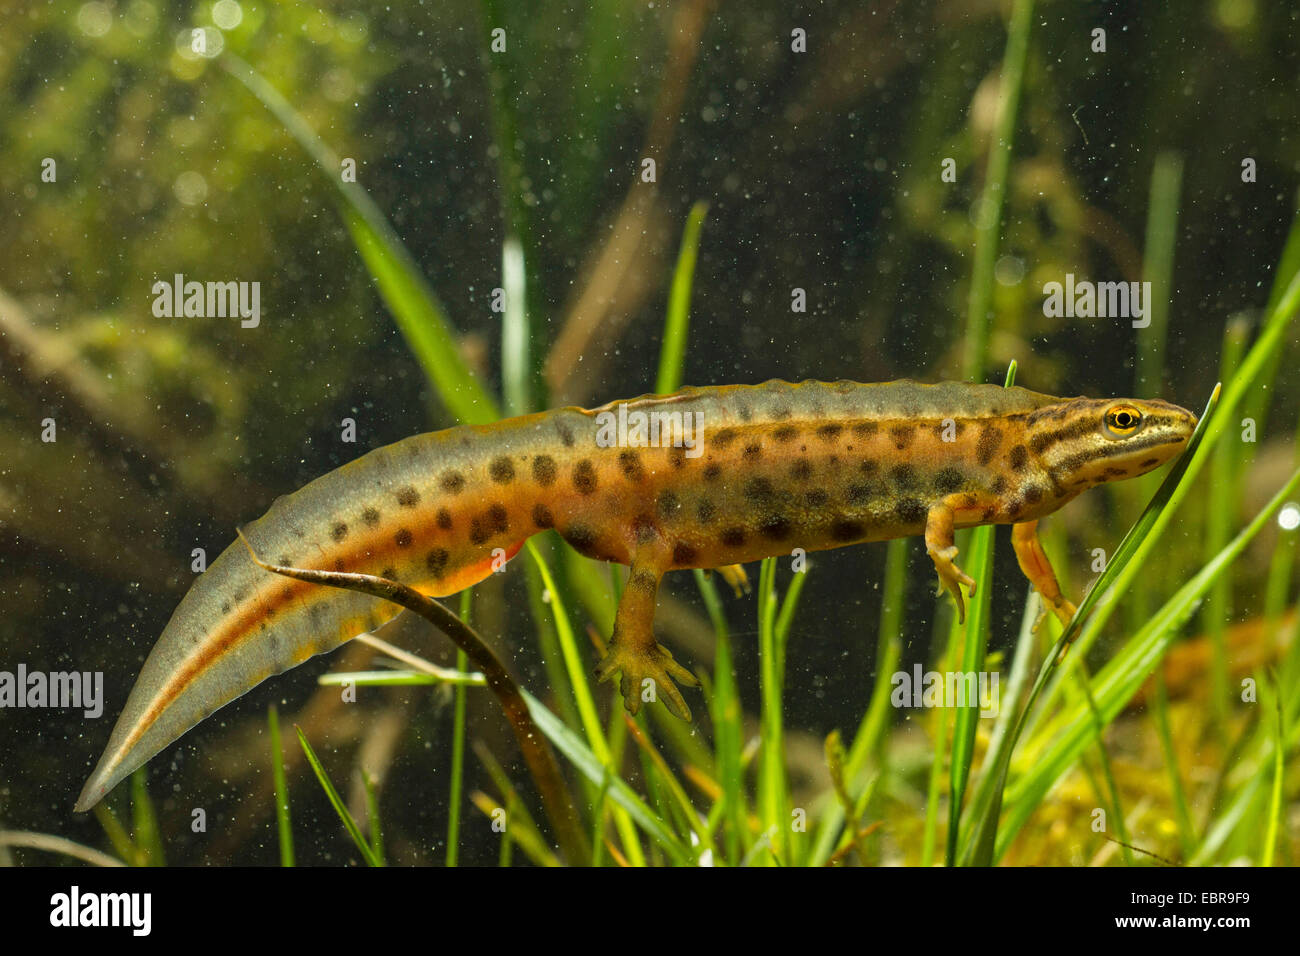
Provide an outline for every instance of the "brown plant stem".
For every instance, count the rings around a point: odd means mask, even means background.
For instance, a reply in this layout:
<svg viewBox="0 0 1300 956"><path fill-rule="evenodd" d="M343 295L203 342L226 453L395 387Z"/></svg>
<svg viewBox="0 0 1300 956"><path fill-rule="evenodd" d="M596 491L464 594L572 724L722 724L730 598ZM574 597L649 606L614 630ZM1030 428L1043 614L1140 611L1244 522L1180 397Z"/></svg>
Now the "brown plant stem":
<svg viewBox="0 0 1300 956"><path fill-rule="evenodd" d="M544 810L554 829L561 849L570 864L579 864L591 858L588 843L576 814L574 802L561 774L553 751L532 717L518 686L496 656L471 627L463 622L443 604L403 584L373 575L294 568L266 563L259 558L241 529L238 533L256 564L266 570L306 582L353 590L400 605L427 620L451 639L484 675L489 688L497 698L511 726L542 800Z"/></svg>

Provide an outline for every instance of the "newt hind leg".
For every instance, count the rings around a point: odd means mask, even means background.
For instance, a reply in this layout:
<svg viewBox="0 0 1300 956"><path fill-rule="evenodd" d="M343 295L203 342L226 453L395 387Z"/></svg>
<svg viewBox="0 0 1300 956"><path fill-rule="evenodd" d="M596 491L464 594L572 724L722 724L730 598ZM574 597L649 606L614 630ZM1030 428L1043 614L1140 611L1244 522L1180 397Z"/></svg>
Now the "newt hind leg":
<svg viewBox="0 0 1300 956"><path fill-rule="evenodd" d="M656 593L663 572L661 565L639 550L632 560L630 575L617 610L611 642L607 652L596 668L597 676L602 683L621 671L620 690L628 713L636 714L643 701L661 700L674 716L689 722L692 714L673 679L691 687L699 686L699 682L691 672L675 661L670 651L655 641L653 630Z"/></svg>

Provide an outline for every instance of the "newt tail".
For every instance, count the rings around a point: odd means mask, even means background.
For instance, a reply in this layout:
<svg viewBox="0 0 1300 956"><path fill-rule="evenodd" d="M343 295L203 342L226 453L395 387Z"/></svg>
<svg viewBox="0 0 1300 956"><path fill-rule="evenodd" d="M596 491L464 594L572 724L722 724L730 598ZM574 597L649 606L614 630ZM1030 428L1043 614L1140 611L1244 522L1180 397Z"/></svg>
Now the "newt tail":
<svg viewBox="0 0 1300 956"><path fill-rule="evenodd" d="M684 568L728 568L763 557L922 534L941 581L963 611L962 587L973 593L976 584L955 562L954 530L984 524L1009 524L1020 567L1060 617L1073 614L1036 536L1036 522L1093 485L1147 473L1181 452L1196 422L1191 412L1163 401L1068 399L990 385L772 381L763 385L684 389L670 396L648 396L591 410L564 408L481 426L463 426L413 437L371 452L279 500L243 533L259 556L280 566L380 575L436 597L471 587L515 554L530 535L553 529L584 556L631 565L601 679L620 675L625 704L634 714L643 701L661 701L678 717L691 718L677 683L694 687L697 679L653 638L654 599L664 573ZM75 809L87 811L121 780L208 715L266 679L382 624L400 609L370 596L281 577L259 568L238 542L221 554L181 601L147 660Z"/></svg>

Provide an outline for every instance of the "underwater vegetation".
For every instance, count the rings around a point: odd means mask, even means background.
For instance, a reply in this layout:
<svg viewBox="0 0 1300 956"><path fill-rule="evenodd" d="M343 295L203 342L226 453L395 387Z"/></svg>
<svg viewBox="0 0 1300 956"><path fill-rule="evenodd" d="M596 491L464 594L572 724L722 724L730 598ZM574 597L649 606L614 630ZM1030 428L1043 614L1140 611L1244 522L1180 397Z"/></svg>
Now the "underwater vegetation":
<svg viewBox="0 0 1300 956"><path fill-rule="evenodd" d="M1300 514L1296 354L1300 285L1300 158L1295 91L1296 13L1279 5L1217 0L1152 12L1030 1L835 4L555 4L539 14L498 2L287 5L96 0L34 7L8 17L0 43L0 455L0 858L7 862L514 865L1294 865L1300 845L1300 680L1295 553ZM939 593L924 537L772 557L714 576L682 560L651 602L657 636L695 682L676 717L653 695L635 710L596 672L633 577L547 530L441 603L383 576L307 574L317 588L355 588L409 611L333 652L265 681L182 736L82 816L71 809L155 640L218 554L281 496L406 436L570 406L778 378L883 382L905 377L1100 399L1114 438L1139 424L1110 401L1162 399L1188 409L1184 451L1128 480L1100 483L1037 527L1063 596L1054 609L1025 583L1025 544L992 523L957 531L965 609ZM305 577L274 553L256 553L269 575Z"/></svg>

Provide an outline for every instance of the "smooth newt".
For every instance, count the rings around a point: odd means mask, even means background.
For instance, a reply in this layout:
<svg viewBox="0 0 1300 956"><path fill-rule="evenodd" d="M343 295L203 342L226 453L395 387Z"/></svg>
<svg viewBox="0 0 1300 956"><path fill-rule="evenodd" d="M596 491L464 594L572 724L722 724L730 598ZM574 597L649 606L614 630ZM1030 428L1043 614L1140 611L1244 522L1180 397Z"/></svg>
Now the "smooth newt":
<svg viewBox="0 0 1300 956"><path fill-rule="evenodd" d="M1037 521L1092 486L1149 472L1178 454L1194 430L1195 415L1164 401L1066 399L994 385L772 381L762 385L685 389L666 397L648 396L591 410L568 408L415 436L369 453L279 500L243 532L258 555L279 565L379 574L437 597L457 592L486 577L535 533L552 528L584 556L631 565L608 652L596 669L602 680L618 674L627 710L637 712L645 679L672 713L689 720L689 710L674 682L699 683L652 636L656 592L665 571L727 567L770 556L922 534L941 581L965 616L961 588L976 585L955 563L954 529L986 524L1013 524L1012 542L1025 575L1062 619L1073 615L1035 533ZM90 809L118 782L209 714L263 681L394 617L398 607L367 595L305 583L266 572L237 541L216 560L183 598L143 667L103 756L78 798L77 811ZM655 435L638 429L647 421L695 429Z"/></svg>

